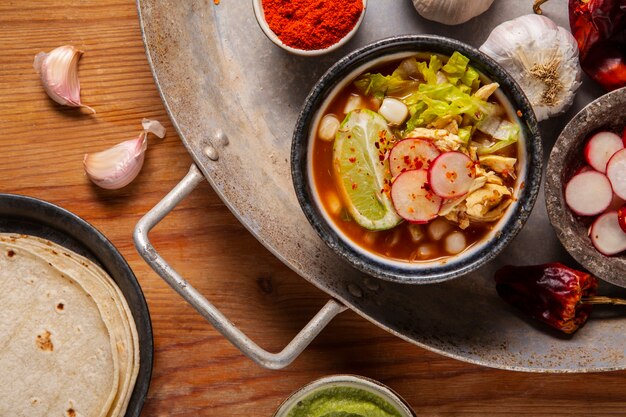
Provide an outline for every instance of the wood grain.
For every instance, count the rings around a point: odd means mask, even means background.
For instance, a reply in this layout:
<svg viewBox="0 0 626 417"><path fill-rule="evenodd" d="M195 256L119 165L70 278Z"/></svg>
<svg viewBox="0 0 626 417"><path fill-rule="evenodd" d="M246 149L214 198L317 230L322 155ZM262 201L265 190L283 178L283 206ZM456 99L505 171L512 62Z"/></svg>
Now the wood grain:
<svg viewBox="0 0 626 417"><path fill-rule="evenodd" d="M626 372L579 375L550 375L515 373L484 368L443 357L401 341L348 311L337 318L292 366L282 371L264 371L244 357L185 303L138 257L130 237L136 221L184 176L191 161L167 117L156 90L145 56L133 0L81 1L5 1L0 2L0 124L1 142L0 191L40 197L73 211L103 231L129 261L143 288L151 311L155 341L154 376L143 416L270 416L287 394L315 378L334 373L355 373L374 378L392 387L409 401L419 415L585 415L626 415ZM151 234L158 250L237 324L263 347L279 351L328 298L285 267L248 234L206 184L202 185ZM100 150L139 134L142 117L157 118L169 129L165 140L151 140L144 169L136 181L123 190L110 192L92 186L82 172L83 153ZM58 106L47 98L31 65L35 53L70 43L87 51L79 64L83 101L96 109L98 114Z"/></svg>

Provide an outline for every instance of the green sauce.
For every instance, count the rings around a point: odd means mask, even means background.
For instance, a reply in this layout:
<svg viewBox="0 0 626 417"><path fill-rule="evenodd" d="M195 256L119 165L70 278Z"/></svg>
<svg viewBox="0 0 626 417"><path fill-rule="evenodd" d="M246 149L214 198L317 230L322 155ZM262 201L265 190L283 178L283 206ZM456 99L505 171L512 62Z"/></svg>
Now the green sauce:
<svg viewBox="0 0 626 417"><path fill-rule="evenodd" d="M318 390L307 396L296 404L291 409L286 417L402 417L402 414L392 405L381 397L368 391L362 389L343 386Z"/></svg>

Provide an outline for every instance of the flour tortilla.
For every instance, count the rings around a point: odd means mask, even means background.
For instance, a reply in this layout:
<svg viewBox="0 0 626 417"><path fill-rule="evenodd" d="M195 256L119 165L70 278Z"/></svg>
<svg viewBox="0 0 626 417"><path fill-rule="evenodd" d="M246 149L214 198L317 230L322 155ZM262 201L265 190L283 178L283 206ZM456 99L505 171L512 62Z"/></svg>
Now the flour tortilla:
<svg viewBox="0 0 626 417"><path fill-rule="evenodd" d="M0 386L0 416L10 415L34 417L57 416L106 416L117 391L119 380L118 357L114 347L115 343L97 305L80 284L29 252L0 242L0 304L2 311L0 318L0 368L3 374L3 382Z"/></svg>
<svg viewBox="0 0 626 417"><path fill-rule="evenodd" d="M99 409L93 408L96 400L90 398L91 402L83 400L86 405L81 409L72 408L77 417L86 416L119 417L125 414L139 370L139 345L137 331L128 304L117 286L107 274L92 261L51 242L31 236L0 234L0 247L7 252L11 250L17 253L22 253L28 258L36 263L50 274L51 270L61 271L63 275L77 283L92 301L100 315L101 321L105 324L110 342L111 356L114 362L111 389ZM67 408L64 414L57 414L58 407L65 397L62 387L70 388L72 383L66 383L61 380L69 375L63 373L52 375L58 380L54 384L59 391L56 397L57 401L53 406L57 407L40 415L70 415ZM27 367L24 372L41 373L41 368ZM90 394L99 398L104 395L105 390ZM8 398L14 398L27 404L27 399L13 396ZM76 358L70 358L69 363L73 364L77 362ZM35 416L30 410L22 415ZM110 365L107 363L101 363L103 368ZM107 375L107 369L102 369L103 373ZM3 254L0 250L0 260ZM0 357L0 367L3 361ZM0 415L4 415L1 408ZM4 272L0 271L0 277Z"/></svg>
<svg viewBox="0 0 626 417"><path fill-rule="evenodd" d="M121 291L104 270L88 259L46 240L31 236L12 236L12 243L32 250L52 264L69 272L90 274L94 280L93 292L99 291L96 284L103 286L106 291L104 298L113 299L117 311L109 312L114 315L118 353L120 357L120 378L118 392L114 399L110 410L107 416L122 416L126 411L139 370L139 347L137 331L128 304ZM104 308L113 308L112 303L107 303ZM0 242L4 238L0 233Z"/></svg>

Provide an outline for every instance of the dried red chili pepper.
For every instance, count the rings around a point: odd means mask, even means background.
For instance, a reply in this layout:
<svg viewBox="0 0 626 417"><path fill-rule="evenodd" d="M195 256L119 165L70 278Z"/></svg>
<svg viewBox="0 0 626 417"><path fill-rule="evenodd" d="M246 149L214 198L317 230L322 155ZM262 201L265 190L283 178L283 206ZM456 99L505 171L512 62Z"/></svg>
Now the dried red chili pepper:
<svg viewBox="0 0 626 417"><path fill-rule="evenodd" d="M549 264L526 266L506 266L498 270L495 275L496 289L502 299L531 316L565 333L570 334L574 332L585 323L591 312L592 306L582 299L595 295L598 283L596 278L587 273L575 270L559 263L547 263Z"/></svg>
<svg viewBox="0 0 626 417"><path fill-rule="evenodd" d="M581 66L589 76L608 90L612 90L626 86L626 3L622 0L569 0L570 22L571 30L579 45Z"/></svg>
<svg viewBox="0 0 626 417"><path fill-rule="evenodd" d="M569 20L572 33L578 43L581 67L588 76L610 91L621 87L626 86L626 2L622 0L569 0ZM549 0L535 0L534 9L536 13L541 14L540 5Z"/></svg>

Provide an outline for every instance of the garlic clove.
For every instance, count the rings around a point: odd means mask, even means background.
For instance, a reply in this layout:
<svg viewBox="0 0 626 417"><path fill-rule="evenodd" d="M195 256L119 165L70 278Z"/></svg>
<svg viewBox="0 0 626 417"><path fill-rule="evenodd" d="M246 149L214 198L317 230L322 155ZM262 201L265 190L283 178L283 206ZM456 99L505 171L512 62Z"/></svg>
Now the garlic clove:
<svg viewBox="0 0 626 417"><path fill-rule="evenodd" d="M413 0L414 7L421 16L427 19L448 25L457 25L465 22L483 13L490 8L494 0Z"/></svg>
<svg viewBox="0 0 626 417"><path fill-rule="evenodd" d="M571 105L576 92L580 85L582 72L578 59L578 47L576 41L569 31L557 25L547 17L531 14L502 23L492 31L480 50L493 58L509 72L520 85L532 105L538 120L543 120L566 111Z"/></svg>
<svg viewBox="0 0 626 417"><path fill-rule="evenodd" d="M99 152L85 155L83 162L85 172L91 181L95 184L103 188L112 190L121 188L127 185L135 179L139 173L143 165L147 146L147 137L148 133L152 133L162 139L165 135L165 128L156 120L143 119L142 123L144 130L137 138L120 143L106 150Z"/></svg>
<svg viewBox="0 0 626 417"><path fill-rule="evenodd" d="M126 141L118 144L106 150L99 152L85 155L83 162L85 171L88 176L93 183L103 188L112 190L121 188L127 185L134 180L139 173L143 165L144 161L145 151L147 148L146 132L142 132L138 138Z"/></svg>
<svg viewBox="0 0 626 417"><path fill-rule="evenodd" d="M39 74L44 88L49 97L59 104L74 107L84 107L95 113L94 109L81 103L80 96L80 85L78 77L78 62L81 56L84 52L70 45L67 45L56 48L48 53L41 52L36 55L33 64L34 68Z"/></svg>

